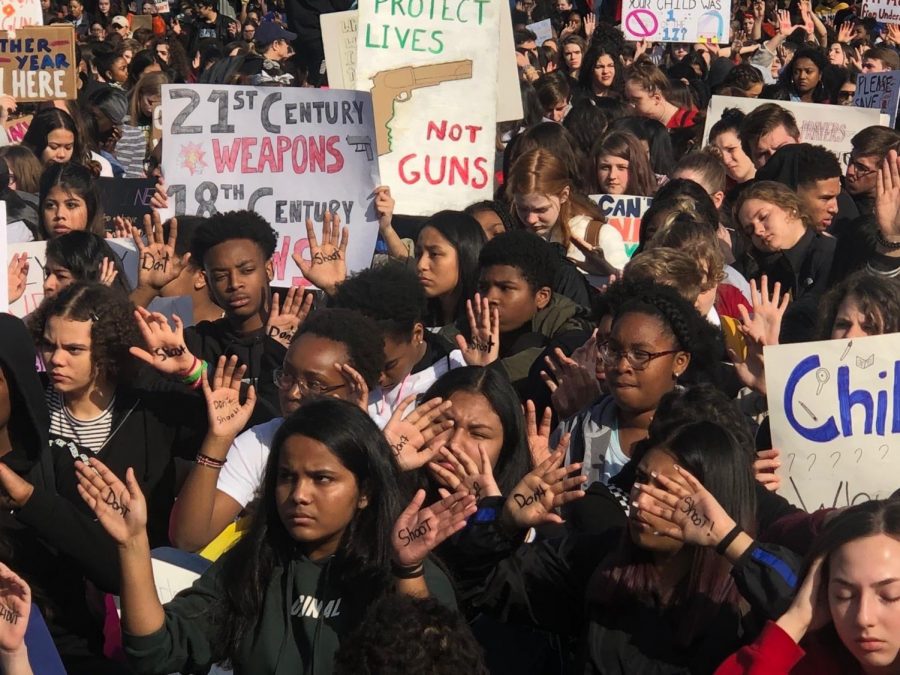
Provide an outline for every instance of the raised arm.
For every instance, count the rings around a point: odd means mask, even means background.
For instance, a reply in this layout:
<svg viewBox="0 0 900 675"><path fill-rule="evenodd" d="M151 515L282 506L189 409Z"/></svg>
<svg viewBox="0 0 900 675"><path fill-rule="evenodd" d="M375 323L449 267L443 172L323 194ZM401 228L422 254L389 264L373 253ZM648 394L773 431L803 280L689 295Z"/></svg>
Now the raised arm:
<svg viewBox="0 0 900 675"><path fill-rule="evenodd" d="M211 385L203 377L203 390L206 401L209 426L195 464L184 484L172 510L170 520L170 538L175 545L184 550L197 551L209 543L231 522L239 515L242 506L230 496L216 488L220 473L226 462L228 453L235 439L251 418L256 399L254 386L249 387L245 403L241 404L239 398L242 378L247 366L237 366L237 357L220 356Z"/></svg>

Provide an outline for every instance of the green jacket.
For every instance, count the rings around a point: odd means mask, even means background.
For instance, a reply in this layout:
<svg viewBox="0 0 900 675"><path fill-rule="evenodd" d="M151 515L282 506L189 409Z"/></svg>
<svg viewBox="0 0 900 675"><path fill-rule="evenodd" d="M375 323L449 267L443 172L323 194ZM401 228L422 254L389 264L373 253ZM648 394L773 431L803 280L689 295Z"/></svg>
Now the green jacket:
<svg viewBox="0 0 900 675"><path fill-rule="evenodd" d="M519 330L516 335L510 334L501 335L501 357L498 363L514 386L521 384L528 378L530 368L552 340L569 331L591 331L592 327L588 315L587 310L563 295L554 293L547 307L537 312L532 319L529 331Z"/></svg>
<svg viewBox="0 0 900 675"><path fill-rule="evenodd" d="M232 667L236 675L318 675L332 672L334 657L341 639L357 626L364 616L369 605L377 599L377 594L359 596L358 592L345 597L341 589L329 583L328 574L331 560L314 562L303 556L291 561L287 568L278 567L274 570L264 600L261 618L256 631L240 645ZM155 633L141 637L123 634L123 644L130 663L138 673L149 675L164 673L203 673L222 657L213 653L216 626L213 622L214 607L221 590L222 561L228 557L227 552L192 585L165 606L165 625ZM455 596L448 578L432 563L426 562L426 581L433 597L455 608Z"/></svg>

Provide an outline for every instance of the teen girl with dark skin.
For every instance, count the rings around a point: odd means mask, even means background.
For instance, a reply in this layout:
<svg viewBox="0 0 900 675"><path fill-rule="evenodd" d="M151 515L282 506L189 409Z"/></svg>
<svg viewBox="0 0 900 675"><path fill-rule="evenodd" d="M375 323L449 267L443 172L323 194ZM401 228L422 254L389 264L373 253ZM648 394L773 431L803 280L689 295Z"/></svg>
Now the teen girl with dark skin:
<svg viewBox="0 0 900 675"><path fill-rule="evenodd" d="M423 596L433 593L450 605L454 602L447 580L427 559L429 551L465 525L465 519L475 511L474 498L459 492L423 509L424 491L420 491L401 513L400 498L390 461L390 449L376 425L356 405L324 398L302 405L277 432L267 465L260 505L248 533L188 590L163 608L156 595L146 531L146 504L131 469L124 483L98 461L78 465L79 491L118 545L123 577L121 598L123 633L126 651L138 672L151 673L201 669L227 660L238 674L270 673L287 666L293 672L329 673L340 638L360 621L365 607L387 591ZM302 601L311 594L318 609L310 611Z"/></svg>
<svg viewBox="0 0 900 675"><path fill-rule="evenodd" d="M754 542L754 485L748 454L726 429L709 421L681 426L666 438L652 437L639 446L638 482L631 492L632 512L626 526L613 526L598 535L573 535L529 545L520 545L522 530L544 523L561 521L556 509L581 497L584 476L571 476L581 468L579 464L561 467L564 451L559 448L504 497L480 500L479 513L461 536L459 546L469 557L463 561L463 595L473 606L509 622L530 624L577 637L576 671L586 673L709 672L729 649L758 631L758 617L778 616L789 604L798 560L787 551Z"/></svg>

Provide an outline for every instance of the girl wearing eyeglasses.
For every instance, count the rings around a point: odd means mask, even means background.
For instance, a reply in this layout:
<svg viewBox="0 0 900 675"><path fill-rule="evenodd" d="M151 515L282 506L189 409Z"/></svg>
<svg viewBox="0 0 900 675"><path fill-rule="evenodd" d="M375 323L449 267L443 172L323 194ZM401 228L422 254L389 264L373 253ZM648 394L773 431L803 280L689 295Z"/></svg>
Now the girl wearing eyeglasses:
<svg viewBox="0 0 900 675"><path fill-rule="evenodd" d="M717 363L714 332L693 306L673 289L653 282L630 282L626 280L613 285L608 292L613 306L613 323L608 339L597 344L597 369L602 370L609 394L590 407L563 421L554 433L556 440L566 433L571 433L567 462L583 462L589 485L596 482L607 484L630 460L634 445L647 437L648 427L663 396L685 382L715 379L712 374L704 371Z"/></svg>

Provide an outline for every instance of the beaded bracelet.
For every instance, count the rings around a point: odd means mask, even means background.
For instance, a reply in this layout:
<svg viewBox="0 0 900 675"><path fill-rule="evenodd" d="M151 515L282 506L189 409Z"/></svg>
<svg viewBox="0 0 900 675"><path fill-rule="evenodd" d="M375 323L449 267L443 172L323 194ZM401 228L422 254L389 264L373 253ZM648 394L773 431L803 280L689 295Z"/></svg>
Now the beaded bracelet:
<svg viewBox="0 0 900 675"><path fill-rule="evenodd" d="M202 453L198 453L195 460L198 465L204 466L216 469L222 469L228 460L219 460Z"/></svg>

